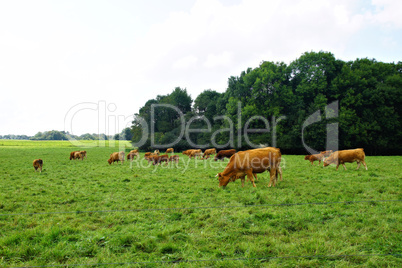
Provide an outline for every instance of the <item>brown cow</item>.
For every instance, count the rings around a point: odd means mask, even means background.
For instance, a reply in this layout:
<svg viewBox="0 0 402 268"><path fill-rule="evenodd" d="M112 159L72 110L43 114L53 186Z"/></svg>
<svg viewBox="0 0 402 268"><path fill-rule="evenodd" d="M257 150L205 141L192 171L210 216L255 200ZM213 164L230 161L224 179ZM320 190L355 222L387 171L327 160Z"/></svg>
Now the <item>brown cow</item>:
<svg viewBox="0 0 402 268"><path fill-rule="evenodd" d="M161 156L155 155L153 157L153 165L161 164L161 162L166 162L166 164L168 164L169 156L166 154L162 155L159 155Z"/></svg>
<svg viewBox="0 0 402 268"><path fill-rule="evenodd" d="M81 159L83 161L85 155L84 154L82 151L77 151L75 152L74 153L74 158L72 159L79 159L77 160Z"/></svg>
<svg viewBox="0 0 402 268"><path fill-rule="evenodd" d="M83 150L84 151L80 151L83 156L83 158L85 158L86 160L87 156L87 151Z"/></svg>
<svg viewBox="0 0 402 268"><path fill-rule="evenodd" d="M305 156L304 160L309 160L311 163L311 165L314 165L314 161L319 161L319 165L318 163L319 166L322 160L323 162L324 156L324 154L320 153L321 154L307 155Z"/></svg>
<svg viewBox="0 0 402 268"><path fill-rule="evenodd" d="M70 153L70 160L74 159L75 161L75 153L80 151L73 151L71 152Z"/></svg>
<svg viewBox="0 0 402 268"><path fill-rule="evenodd" d="M122 150L121 152L115 152L111 154L109 160L108 158L108 163L111 164L115 162L117 162L121 161L121 164L124 164L124 158L125 154Z"/></svg>
<svg viewBox="0 0 402 268"><path fill-rule="evenodd" d="M189 156L194 149L189 149L184 151L183 150L182 154Z"/></svg>
<svg viewBox="0 0 402 268"><path fill-rule="evenodd" d="M179 156L178 155L174 155L169 157L169 162L173 162L178 163L179 161Z"/></svg>
<svg viewBox="0 0 402 268"><path fill-rule="evenodd" d="M214 159L214 161L221 160L223 161L225 157L228 158L229 158L236 153L236 150L234 149L230 149L228 150L222 150L217 153Z"/></svg>
<svg viewBox="0 0 402 268"><path fill-rule="evenodd" d="M190 159L193 158L197 158L195 157L201 158L202 154L202 150L200 149L193 149L195 150L191 150L191 151L188 155Z"/></svg>
<svg viewBox="0 0 402 268"><path fill-rule="evenodd" d="M324 167L325 167L333 163L337 165L336 169L337 171L339 166L341 163L346 171L346 167L344 163L348 163L357 162L357 170L359 169L361 162L365 166L366 170L368 170L367 166L364 160L365 158L364 148L359 148L357 149L343 150L337 151L332 154L327 158L324 161Z"/></svg>
<svg viewBox="0 0 402 268"><path fill-rule="evenodd" d="M159 155L153 153L147 152L146 154L145 152L144 159L145 159L149 162L147 163L153 162L154 157Z"/></svg>
<svg viewBox="0 0 402 268"><path fill-rule="evenodd" d="M136 158L140 156L139 155L138 151L136 152L132 152L135 150L131 151L127 154L127 160L129 160L133 161L135 157Z"/></svg>
<svg viewBox="0 0 402 268"><path fill-rule="evenodd" d="M134 149L129 152L131 153L139 153L138 149Z"/></svg>
<svg viewBox="0 0 402 268"><path fill-rule="evenodd" d="M216 149L214 148L210 148L212 149L207 149L205 150L203 155L202 158L204 159L208 159L210 155L216 154ZM207 156L208 158L206 158Z"/></svg>
<svg viewBox="0 0 402 268"><path fill-rule="evenodd" d="M280 149L272 147L267 147L265 148L255 149L251 150L243 151L235 153L230 159L229 162L223 172L217 174L217 177L219 177L219 186L226 186L230 181L234 181L240 178L242 181L242 187L244 187L245 175L251 181L254 187L256 187L254 180L254 174L265 172L268 169L270 173L270 182L268 187L275 186L278 175L278 173L282 173L280 169L281 154Z"/></svg>
<svg viewBox="0 0 402 268"><path fill-rule="evenodd" d="M33 166L36 172L37 171L39 170L40 174L41 173L43 165L43 160L41 159L35 159L33 162Z"/></svg>
<svg viewBox="0 0 402 268"><path fill-rule="evenodd" d="M169 148L166 150L166 154L170 153L174 153L174 148Z"/></svg>
<svg viewBox="0 0 402 268"><path fill-rule="evenodd" d="M160 152L157 148L155 151L154 149L154 154L159 155L160 153Z"/></svg>

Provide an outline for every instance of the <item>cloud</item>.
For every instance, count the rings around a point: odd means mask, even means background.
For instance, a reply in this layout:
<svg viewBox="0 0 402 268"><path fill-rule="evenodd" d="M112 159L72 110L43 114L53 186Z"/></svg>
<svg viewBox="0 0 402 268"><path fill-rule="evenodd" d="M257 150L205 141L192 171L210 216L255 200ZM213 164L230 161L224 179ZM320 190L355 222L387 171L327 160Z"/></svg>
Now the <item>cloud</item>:
<svg viewBox="0 0 402 268"><path fill-rule="evenodd" d="M194 99L204 88L225 92L228 77L238 75L249 67L256 68L263 60L291 62L307 51L329 51L342 60L352 60L358 57L371 57L383 61L400 60L401 54L400 49L402 20L398 13L402 8L401 1L373 0L371 4L360 1L340 0L336 1L326 0L248 0L238 1L198 0L193 2L172 1L157 10L145 3L115 2L91 2L71 1L67 4L55 2L43 3L27 1L22 5L10 1L0 2L0 24L7 26L0 28L0 85L5 103L15 103L13 114L7 111L10 105L0 106L0 114L10 114L13 119L0 117L3 132L16 133L20 131L30 134L62 126L66 112L77 103L105 101L116 104L117 108L114 114L127 116L136 112L148 100L171 92L176 86L185 87ZM81 129L87 129L85 123L94 119L83 112L79 120ZM26 120L21 119L34 112L42 116Z"/></svg>
<svg viewBox="0 0 402 268"><path fill-rule="evenodd" d="M193 55L188 55L190 56L186 56L180 59L175 61L172 66L173 69L178 69L178 70L182 69L186 69L195 66L198 60L198 58Z"/></svg>

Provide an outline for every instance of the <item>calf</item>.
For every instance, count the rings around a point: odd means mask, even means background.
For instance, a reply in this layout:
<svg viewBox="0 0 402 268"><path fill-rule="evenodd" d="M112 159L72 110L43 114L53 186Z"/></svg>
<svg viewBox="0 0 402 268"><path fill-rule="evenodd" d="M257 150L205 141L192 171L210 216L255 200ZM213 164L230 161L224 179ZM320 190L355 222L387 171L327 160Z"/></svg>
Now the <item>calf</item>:
<svg viewBox="0 0 402 268"><path fill-rule="evenodd" d="M309 160L311 163L311 165L314 165L314 161L319 161L319 165L318 163L319 166L322 160L323 162L324 156L324 154L320 153L321 154L307 155L305 156L304 160Z"/></svg>
<svg viewBox="0 0 402 268"><path fill-rule="evenodd" d="M346 167L344 163L348 163L357 162L357 170L359 169L361 162L365 166L366 170L368 170L367 166L364 160L365 160L365 156L364 149L362 148L357 148L359 149L343 150L337 151L332 154L327 158L325 159L324 163L324 167L325 167L333 163L337 165L336 169L337 171L339 166L341 163L346 171Z"/></svg>
<svg viewBox="0 0 402 268"><path fill-rule="evenodd" d="M43 165L43 160L41 159L35 159L33 162L33 166L36 172L37 171L39 170L40 174L41 173Z"/></svg>
<svg viewBox="0 0 402 268"><path fill-rule="evenodd" d="M166 154L170 153L174 153L174 148L169 148L166 150Z"/></svg>
<svg viewBox="0 0 402 268"><path fill-rule="evenodd" d="M217 153L214 159L214 161L221 160L223 161L225 157L226 158L232 158L230 157L236 153L236 150L234 149L230 149L228 150L222 150Z"/></svg>

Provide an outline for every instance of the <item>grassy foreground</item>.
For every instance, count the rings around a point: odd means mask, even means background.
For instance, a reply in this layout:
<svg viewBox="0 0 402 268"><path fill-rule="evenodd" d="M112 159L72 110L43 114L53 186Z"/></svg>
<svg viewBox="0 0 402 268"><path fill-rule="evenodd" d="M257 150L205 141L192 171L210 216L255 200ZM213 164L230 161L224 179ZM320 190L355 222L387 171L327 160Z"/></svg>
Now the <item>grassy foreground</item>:
<svg viewBox="0 0 402 268"><path fill-rule="evenodd" d="M402 171L402 157L367 157L368 172L362 167L356 172L356 163L346 165L348 170L313 166L301 156L285 155L282 162L284 179L274 188L268 188L268 173L261 174L254 189L248 181L243 189L240 181L230 182L225 190L219 188L215 175L223 170L228 161L221 163L208 160L190 160L182 155L178 166L167 166L154 167L142 159L122 165L107 165L109 153L120 150L112 144L77 148L87 150L88 158L83 161L69 161L69 152L78 149L68 142L8 141L0 140L0 266L91 265L154 267L164 266L185 267L213 266L224 267L399 267L402 262ZM32 161L36 158L44 159L44 169L41 174L33 172Z"/></svg>

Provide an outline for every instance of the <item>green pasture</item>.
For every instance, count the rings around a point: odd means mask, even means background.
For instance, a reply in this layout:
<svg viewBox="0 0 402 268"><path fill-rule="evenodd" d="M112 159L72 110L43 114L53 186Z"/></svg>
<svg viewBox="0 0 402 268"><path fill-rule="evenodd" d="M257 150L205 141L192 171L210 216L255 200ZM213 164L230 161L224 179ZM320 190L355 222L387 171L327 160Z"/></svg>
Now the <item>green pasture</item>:
<svg viewBox="0 0 402 268"><path fill-rule="evenodd" d="M16 141L0 140L0 267L62 265L90 265L101 264L107 267L205 267L399 267L402 262L402 156L366 157L368 172L362 166L356 171L356 163L346 164L348 171L341 166L337 172L334 167L311 166L304 156L284 155L282 159L283 179L275 188L268 188L268 173L260 174L255 189L248 181L242 189L240 181L232 182L224 189L219 188L215 175L223 170L227 163L189 159L181 153L178 166L173 165L153 167L143 160L143 155L132 163L108 165L107 160L111 152L120 151L118 144L85 142L78 147L67 141ZM69 152L79 149L86 150L88 157L83 161L69 160ZM39 157L44 160L43 173L35 172L31 162ZM129 142L123 150L130 151Z"/></svg>

